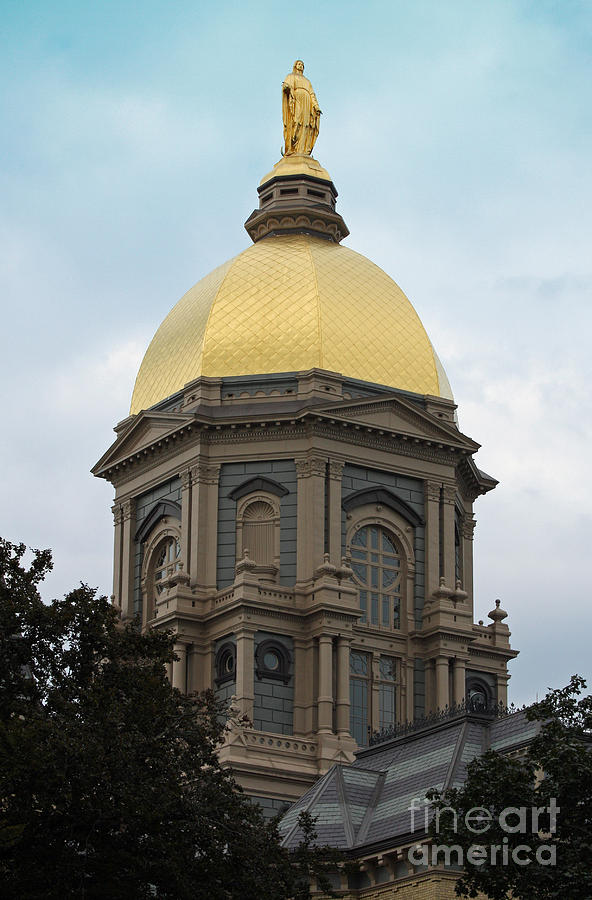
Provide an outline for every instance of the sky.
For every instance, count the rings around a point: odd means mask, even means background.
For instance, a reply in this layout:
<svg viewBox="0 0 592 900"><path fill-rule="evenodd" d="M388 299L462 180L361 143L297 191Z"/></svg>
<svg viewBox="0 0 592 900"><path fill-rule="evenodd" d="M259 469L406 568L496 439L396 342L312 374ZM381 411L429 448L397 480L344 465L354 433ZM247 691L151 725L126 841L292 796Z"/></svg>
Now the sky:
<svg viewBox="0 0 592 900"><path fill-rule="evenodd" d="M592 4L586 0L403 0L268 2L2 0L0 24L0 215L0 297L3 325L0 535L54 551L54 570L44 586L44 597L60 596L83 581L111 594L113 487L88 472L113 439L112 427L127 415L136 372L148 343L163 317L193 283L250 244L242 224L257 204L256 185L279 158L282 138L280 85L296 58L303 59L324 113L314 155L329 170L339 192L339 209L352 233L344 243L372 259L397 281L414 304L450 377L462 430L483 445L476 463L501 481L496 490L476 502L475 563L475 617L485 619L499 597L520 656L511 665L510 697L520 705L564 684L574 672L592 677L590 575L592 516L591 440L592 136Z"/></svg>

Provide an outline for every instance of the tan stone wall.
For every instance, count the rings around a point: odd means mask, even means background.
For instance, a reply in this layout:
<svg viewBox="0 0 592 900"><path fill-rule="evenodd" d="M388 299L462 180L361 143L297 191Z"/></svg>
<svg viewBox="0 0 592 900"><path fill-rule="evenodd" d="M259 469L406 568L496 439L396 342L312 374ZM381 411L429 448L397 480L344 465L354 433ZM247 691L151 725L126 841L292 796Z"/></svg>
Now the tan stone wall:
<svg viewBox="0 0 592 900"><path fill-rule="evenodd" d="M394 898L398 900L456 900L455 885L458 876L442 872L432 872L399 881L345 893L338 895L345 900L390 900ZM480 893L476 900L487 900L486 896Z"/></svg>

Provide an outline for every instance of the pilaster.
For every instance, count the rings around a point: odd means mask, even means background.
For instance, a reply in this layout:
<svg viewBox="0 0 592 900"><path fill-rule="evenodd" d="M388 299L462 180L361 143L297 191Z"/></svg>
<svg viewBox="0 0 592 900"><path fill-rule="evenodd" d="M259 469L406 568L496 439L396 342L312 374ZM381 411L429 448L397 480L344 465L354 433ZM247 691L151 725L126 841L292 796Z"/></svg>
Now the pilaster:
<svg viewBox="0 0 592 900"><path fill-rule="evenodd" d="M454 696L453 700L454 704L459 705L465 701L466 686L466 663L464 659L456 657L454 661Z"/></svg>
<svg viewBox="0 0 592 900"><path fill-rule="evenodd" d="M315 570L324 560L325 489L326 460L318 457L311 456L296 460L297 486L297 582L303 583L312 579Z"/></svg>
<svg viewBox="0 0 592 900"><path fill-rule="evenodd" d="M425 484L425 493L426 543L426 597L430 597L433 591L438 587L440 574L440 503L441 487L439 483L428 481Z"/></svg>
<svg viewBox="0 0 592 900"><path fill-rule="evenodd" d="M123 618L132 618L134 613L133 606L134 571L134 556L135 542L134 538L136 522L136 506L134 498L129 498L122 503L122 516L123 520L122 527L121 572L121 609Z"/></svg>
<svg viewBox="0 0 592 900"><path fill-rule="evenodd" d="M476 525L476 521L472 513L467 512L463 515L462 522L463 577L463 588L467 592L471 609L473 609L473 548L474 532Z"/></svg>
<svg viewBox="0 0 592 900"><path fill-rule="evenodd" d="M333 662L332 658L333 640L330 635L320 635L319 640L319 659L318 710L318 733L333 733L333 728Z"/></svg>
<svg viewBox="0 0 592 900"><path fill-rule="evenodd" d="M187 655L187 648L186 644L177 641L174 646L174 652L178 658L173 660L172 667L172 686L183 693L186 692Z"/></svg>
<svg viewBox="0 0 592 900"><path fill-rule="evenodd" d="M114 520L114 552L113 575L113 601L115 605L121 608L121 580L122 570L121 566L122 560L123 528L123 511L120 504L115 504L112 508Z"/></svg>
<svg viewBox="0 0 592 900"><path fill-rule="evenodd" d="M181 559L185 573L191 576L191 501L192 497L191 486L191 473L188 468L180 473L181 485Z"/></svg>
<svg viewBox="0 0 592 900"><path fill-rule="evenodd" d="M208 592L216 591L217 571L217 538L219 465L200 460L197 464L193 465L190 470L191 484L191 545L190 554L191 584Z"/></svg>
<svg viewBox="0 0 592 900"><path fill-rule="evenodd" d="M443 514L442 519L443 526L442 530L443 550L443 575L447 585L454 585L456 576L455 569L455 502L456 490L454 485L444 485L442 491Z"/></svg>
<svg viewBox="0 0 592 900"><path fill-rule="evenodd" d="M351 640L349 637L339 636L337 640L337 674L336 697L336 722L338 735L349 734L350 724L350 689L349 685L350 673L350 646Z"/></svg>
<svg viewBox="0 0 592 900"><path fill-rule="evenodd" d="M335 565L339 565L342 554L342 524L341 520L342 482L343 462L336 460L331 460L328 467L329 485L329 507L328 511L329 521L329 545L328 550L330 559Z"/></svg>
<svg viewBox="0 0 592 900"><path fill-rule="evenodd" d="M236 703L241 714L247 716L252 722L254 706L254 630L239 625L236 635Z"/></svg>
<svg viewBox="0 0 592 900"><path fill-rule="evenodd" d="M449 686L449 662L448 657L438 656L435 661L436 671L436 708L442 710L450 705Z"/></svg>

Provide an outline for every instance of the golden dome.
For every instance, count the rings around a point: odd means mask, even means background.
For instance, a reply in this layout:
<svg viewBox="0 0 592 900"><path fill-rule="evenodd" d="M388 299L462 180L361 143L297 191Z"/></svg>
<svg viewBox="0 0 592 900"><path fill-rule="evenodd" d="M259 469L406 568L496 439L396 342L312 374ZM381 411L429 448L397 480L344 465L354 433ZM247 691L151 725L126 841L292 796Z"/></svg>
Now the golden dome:
<svg viewBox="0 0 592 900"><path fill-rule="evenodd" d="M330 241L304 234L286 234L264 238L210 273L186 293L162 322L147 350L136 380L130 411L132 415L163 400L199 376L228 376L290 372L321 368L350 377L416 393L452 397L448 380L419 318L405 294L388 275L364 256Z"/></svg>

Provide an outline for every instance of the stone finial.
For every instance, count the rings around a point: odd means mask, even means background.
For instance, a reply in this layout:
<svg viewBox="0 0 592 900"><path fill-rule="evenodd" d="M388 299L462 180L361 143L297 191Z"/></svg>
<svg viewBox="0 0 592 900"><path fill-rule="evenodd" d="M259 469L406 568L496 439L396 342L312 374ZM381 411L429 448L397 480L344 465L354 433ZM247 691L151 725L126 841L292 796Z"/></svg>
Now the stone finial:
<svg viewBox="0 0 592 900"><path fill-rule="evenodd" d="M507 612L501 608L499 599L495 599L495 609L488 613L488 617L493 620L494 623L500 622L508 616Z"/></svg>
<svg viewBox="0 0 592 900"><path fill-rule="evenodd" d="M243 550L243 558L236 564L235 568L235 572L237 575L243 572L247 572L255 570L257 567L257 563L249 557L249 549L245 548Z"/></svg>
<svg viewBox="0 0 592 900"><path fill-rule="evenodd" d="M450 588L446 586L444 576L441 576L439 580L439 586L432 594L432 598L439 600L449 599L453 597L454 591Z"/></svg>
<svg viewBox="0 0 592 900"><path fill-rule="evenodd" d="M461 579L457 579L455 585L455 589L451 597L454 603L461 602L465 601L468 597L468 593L462 589L462 584L460 580Z"/></svg>
<svg viewBox="0 0 592 900"><path fill-rule="evenodd" d="M337 577L338 572L338 568L330 562L330 554L325 552L323 564L316 569L314 573L314 578L319 578L324 576Z"/></svg>

